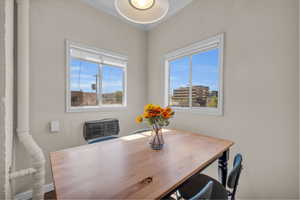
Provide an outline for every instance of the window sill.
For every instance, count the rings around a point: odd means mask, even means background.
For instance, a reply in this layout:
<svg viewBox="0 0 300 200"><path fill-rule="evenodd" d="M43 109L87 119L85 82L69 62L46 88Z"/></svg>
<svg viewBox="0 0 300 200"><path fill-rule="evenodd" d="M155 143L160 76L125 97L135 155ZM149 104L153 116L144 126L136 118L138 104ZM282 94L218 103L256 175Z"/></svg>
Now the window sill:
<svg viewBox="0 0 300 200"><path fill-rule="evenodd" d="M182 108L178 107L171 107L175 112L182 113L189 113L203 115L221 116L223 116L223 111L221 109L207 108L186 108L180 107Z"/></svg>
<svg viewBox="0 0 300 200"><path fill-rule="evenodd" d="M91 107L71 107L66 109L66 112L69 113L86 112L107 112L124 111L128 109L127 106L117 105L109 105L111 106L107 106L97 107L99 106Z"/></svg>

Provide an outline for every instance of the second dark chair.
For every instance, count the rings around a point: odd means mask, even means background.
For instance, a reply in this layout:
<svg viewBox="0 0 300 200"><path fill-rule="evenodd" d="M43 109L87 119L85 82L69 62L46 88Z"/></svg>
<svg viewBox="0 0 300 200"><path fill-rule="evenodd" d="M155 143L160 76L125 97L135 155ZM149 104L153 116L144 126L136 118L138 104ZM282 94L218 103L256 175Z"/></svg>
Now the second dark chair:
<svg viewBox="0 0 300 200"><path fill-rule="evenodd" d="M213 188L213 182L211 181L209 181L203 189L197 194L193 197L188 200L207 200L211 199L212 192Z"/></svg>
<svg viewBox="0 0 300 200"><path fill-rule="evenodd" d="M189 179L180 187L178 189L179 192L181 197L185 199L191 199L204 187L210 182L213 182L213 186L210 199L228 199L229 196L231 200L235 200L235 196L240 175L242 168L242 158L241 154L237 154L235 157L233 164L233 168L230 173L228 177L227 187L232 191L227 191L225 187L218 181L214 179L213 178L203 174L198 174L194 176Z"/></svg>
<svg viewBox="0 0 300 200"><path fill-rule="evenodd" d="M211 198L211 196L213 188L213 182L211 181L209 181L204 187L200 189L201 190L197 192L199 193L197 193L192 197L188 199L190 200L210 200ZM176 198L176 199L171 196L166 196L168 197L163 198L163 200L175 200L179 198Z"/></svg>
<svg viewBox="0 0 300 200"><path fill-rule="evenodd" d="M132 132L131 131L131 135L135 134L139 134L145 132L147 132L153 130L149 128L142 128L144 129L139 129Z"/></svg>

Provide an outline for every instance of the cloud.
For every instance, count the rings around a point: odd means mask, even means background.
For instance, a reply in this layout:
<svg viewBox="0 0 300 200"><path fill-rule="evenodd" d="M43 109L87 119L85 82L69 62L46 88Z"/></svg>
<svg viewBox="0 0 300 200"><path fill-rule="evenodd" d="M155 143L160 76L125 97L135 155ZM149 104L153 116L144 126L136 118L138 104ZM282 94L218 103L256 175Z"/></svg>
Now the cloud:
<svg viewBox="0 0 300 200"><path fill-rule="evenodd" d="M122 87L123 84L122 81L103 81L102 84L103 89L104 88L111 87Z"/></svg>
<svg viewBox="0 0 300 200"><path fill-rule="evenodd" d="M203 74L203 72L208 73L218 73L219 71L219 67L216 65L217 66L213 65L208 65L196 64L194 65L193 66L193 71L196 71L200 70Z"/></svg>
<svg viewBox="0 0 300 200"><path fill-rule="evenodd" d="M74 90L75 89L88 90L92 91L92 84L94 83L80 83L80 85L77 83L71 83L71 89Z"/></svg>
<svg viewBox="0 0 300 200"><path fill-rule="evenodd" d="M85 79L90 79L95 80L96 79L95 75L90 75L84 74L78 75L80 74L71 74L71 78L78 79L76 78L80 79L78 78Z"/></svg>
<svg viewBox="0 0 300 200"><path fill-rule="evenodd" d="M80 69L80 67L78 66L71 66L71 71L79 71Z"/></svg>

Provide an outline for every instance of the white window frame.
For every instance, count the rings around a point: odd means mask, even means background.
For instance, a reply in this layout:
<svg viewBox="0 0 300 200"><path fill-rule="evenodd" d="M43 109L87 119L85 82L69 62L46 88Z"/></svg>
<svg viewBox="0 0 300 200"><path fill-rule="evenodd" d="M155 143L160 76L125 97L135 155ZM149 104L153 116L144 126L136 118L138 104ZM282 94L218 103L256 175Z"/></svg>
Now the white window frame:
<svg viewBox="0 0 300 200"><path fill-rule="evenodd" d="M76 112L99 111L111 111L123 109L127 109L127 72L128 58L127 56L112 52L105 50L92 47L68 40L66 40L66 96L66 112ZM76 49L95 54L99 55L99 57L106 57L118 60L124 62L123 66L113 64L104 62L100 62L89 60L88 59L85 61L97 63L101 66L105 65L122 68L124 70L123 79L123 104L103 105L101 101L102 96L99 99L100 103L96 106L77 106L75 107L71 105L71 92L70 85L71 87L70 78L70 61L71 57L70 49ZM99 85L101 89L102 78ZM103 71L100 71L101 76ZM85 59L80 59L83 60Z"/></svg>
<svg viewBox="0 0 300 200"><path fill-rule="evenodd" d="M212 49L219 48L219 79L218 108L211 108L207 107L203 108L199 107L172 107L174 110L181 112L180 111L186 112L185 111L198 113L206 115L215 115L219 116L223 115L223 65L224 43L224 33L218 35L183 48L174 51L165 55L165 83L164 100L165 106L169 106L169 93L170 77L169 66L170 62L176 59L184 57L189 56L191 61L191 56L198 53ZM192 68L192 64L190 61L190 71ZM190 92L190 99L191 97L191 90ZM190 91L192 88L190 86ZM189 87L191 83L191 79Z"/></svg>

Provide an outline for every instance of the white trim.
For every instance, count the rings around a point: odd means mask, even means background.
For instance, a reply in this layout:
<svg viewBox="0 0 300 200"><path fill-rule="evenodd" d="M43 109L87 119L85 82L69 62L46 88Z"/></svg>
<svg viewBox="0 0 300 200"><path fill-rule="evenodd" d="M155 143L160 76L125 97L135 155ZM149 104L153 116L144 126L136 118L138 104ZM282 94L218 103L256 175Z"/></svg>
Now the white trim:
<svg viewBox="0 0 300 200"><path fill-rule="evenodd" d="M16 194L14 199L17 200L28 200L32 199L32 190L30 190L20 193ZM52 183L45 185L43 187L45 193L46 193L50 192L54 190L54 184Z"/></svg>
<svg viewBox="0 0 300 200"><path fill-rule="evenodd" d="M102 111L106 111L125 110L127 107L127 74L128 56L98 48L92 47L82 44L68 40L65 41L66 49L66 98L66 112L79 112ZM106 63L104 58L110 58L118 60L124 63L122 64L115 64L112 66L123 69L123 105L104 105L100 102L102 97L101 92L99 92L100 98L98 98L99 101L97 106L93 106L71 107L70 82L70 59L71 55L70 52L71 48L79 49L80 50L85 51L96 54L100 56L102 61L100 62L91 61L99 64L99 68L101 68L99 72L100 76L99 81L99 90L101 90L102 77L102 64L111 65L111 62Z"/></svg>
<svg viewBox="0 0 300 200"><path fill-rule="evenodd" d="M222 116L223 114L223 113L220 109L210 108L209 107L203 108L194 108L196 107L191 108L185 107L187 108L181 107L172 107L172 109L178 113L190 112L191 113L203 115L209 115L218 116Z"/></svg>
<svg viewBox="0 0 300 200"><path fill-rule="evenodd" d="M223 91L223 85L224 63L224 38L226 34L222 33L218 35L205 40L201 41L180 49L176 50L165 55L165 77L165 87L164 102L165 106L169 106L169 92L170 94L169 87L170 83L169 76L169 62L180 57L189 56L190 61L190 65L191 65L191 55L214 48L219 48L219 80L218 103L218 108L201 108L189 107L187 108L171 107L175 110L181 112L191 112L195 113L212 115L221 116L223 115L223 100L224 96ZM192 67L190 66L190 74ZM189 77L191 78L191 73ZM191 84L191 79L190 81Z"/></svg>
<svg viewBox="0 0 300 200"><path fill-rule="evenodd" d="M192 88L192 84L193 76L192 72L193 68L192 59L192 55L189 55L189 107L192 107L192 101L193 103L192 96L192 91L193 93Z"/></svg>
<svg viewBox="0 0 300 200"><path fill-rule="evenodd" d="M218 111L216 114L221 116L222 115L224 114L224 80L223 82L224 76L224 51L225 35L223 32L219 37L220 44L219 45L219 66L220 64L219 71L219 85L218 102Z"/></svg>
<svg viewBox="0 0 300 200"><path fill-rule="evenodd" d="M117 105L111 105L107 106L103 105L101 107L99 106L95 106L83 107L85 106L79 107L73 107L69 108L68 113L72 113L89 112L96 112L100 111L107 112L120 111L124 111L128 110L128 108L127 106Z"/></svg>
<svg viewBox="0 0 300 200"><path fill-rule="evenodd" d="M298 12L298 88L299 86L298 90L299 94L298 95L298 117L299 115L300 116L300 106L299 107L300 103L300 80L299 82L300 74L300 12ZM300 117L299 118L298 121L298 131L299 141L298 141L300 145L300 125L299 127L300 121ZM298 0L298 11L300 11L300 0ZM299 159L299 163L298 163L299 165L298 170L300 170L300 159ZM300 152L300 148L299 147L298 158L299 158ZM299 175L298 183L300 183L300 177ZM298 184L299 190L297 191L300 191L300 184Z"/></svg>
<svg viewBox="0 0 300 200"><path fill-rule="evenodd" d="M168 106L170 92L169 88L170 82L169 75L170 77L170 71L168 65L168 60L165 60L164 63L165 74L164 79L165 82L163 83L165 83L164 88L164 105L165 107Z"/></svg>
<svg viewBox="0 0 300 200"><path fill-rule="evenodd" d="M70 48L69 48L71 44L72 43L68 40L65 41L66 49L65 47L66 53L66 68L65 66L66 72L66 80L65 78L66 84L66 89L65 93L66 97L65 96L66 103L65 101L66 108L66 112L70 112L71 105L70 90L70 72L69 68L70 64Z"/></svg>
<svg viewBox="0 0 300 200"><path fill-rule="evenodd" d="M121 60L124 60L126 63L128 60L128 56L121 54L117 53L107 50L94 47L89 46L78 42L76 42L66 39L66 43L67 47L70 47L82 50L93 53L102 55L113 58Z"/></svg>
<svg viewBox="0 0 300 200"><path fill-rule="evenodd" d="M222 45L222 42L224 37L224 33L223 33L216 36L209 38L205 40L200 41L185 47L166 54L165 57L166 60L170 60L175 59L179 57L183 57L187 55L192 55L190 54L196 53L205 49L215 48L220 45Z"/></svg>

